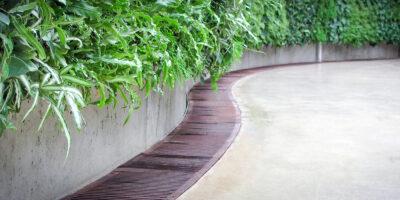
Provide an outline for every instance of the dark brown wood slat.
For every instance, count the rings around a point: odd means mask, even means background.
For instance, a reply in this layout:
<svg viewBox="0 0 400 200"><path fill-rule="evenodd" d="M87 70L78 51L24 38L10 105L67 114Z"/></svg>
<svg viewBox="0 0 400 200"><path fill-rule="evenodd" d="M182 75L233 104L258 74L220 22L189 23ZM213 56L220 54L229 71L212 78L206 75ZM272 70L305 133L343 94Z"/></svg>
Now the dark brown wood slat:
<svg viewBox="0 0 400 200"><path fill-rule="evenodd" d="M231 95L231 88L234 82L242 77L256 72L263 69L253 69L251 70L245 70L229 73L219 80L219 91L214 91L210 89L210 83L198 84L193 87L188 96L189 103L188 112L181 124L164 139L145 152L135 157L126 163L120 166L108 175L73 194L64 198L70 200L90 200L95 199L104 200L127 199L131 200L136 199L140 200L175 199L185 191L199 179L207 171L217 162L233 141L239 130L240 126L240 112Z"/></svg>

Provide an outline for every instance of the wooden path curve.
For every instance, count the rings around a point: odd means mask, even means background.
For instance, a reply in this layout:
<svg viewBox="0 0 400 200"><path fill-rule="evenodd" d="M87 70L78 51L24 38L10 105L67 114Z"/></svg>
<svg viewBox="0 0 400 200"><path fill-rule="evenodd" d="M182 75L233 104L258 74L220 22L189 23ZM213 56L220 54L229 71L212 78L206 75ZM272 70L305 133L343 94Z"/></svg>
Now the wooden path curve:
<svg viewBox="0 0 400 200"><path fill-rule="evenodd" d="M197 181L218 161L232 143L239 131L240 127L240 111L233 98L231 92L232 85L238 80L243 77L261 70L262 68L243 70L228 73L219 80L219 88L217 92L211 90L209 80L204 84L197 84L191 90L188 97L189 101L188 111L184 119L179 126L164 139L145 152L140 154L124 164L120 166L107 175L75 193L64 198L70 200L111 200L136 199L140 200L175 199L178 197Z"/></svg>

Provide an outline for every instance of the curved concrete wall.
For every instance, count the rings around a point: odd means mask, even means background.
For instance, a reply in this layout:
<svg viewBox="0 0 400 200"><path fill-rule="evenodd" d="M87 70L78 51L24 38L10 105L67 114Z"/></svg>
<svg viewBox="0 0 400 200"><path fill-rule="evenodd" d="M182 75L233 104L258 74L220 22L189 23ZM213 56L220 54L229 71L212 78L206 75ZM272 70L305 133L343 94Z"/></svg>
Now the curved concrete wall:
<svg viewBox="0 0 400 200"><path fill-rule="evenodd" d="M0 199L25 199L36 200L57 199L75 191L106 174L119 165L147 149L173 130L183 118L186 108L186 95L193 84L188 82L172 91L167 91L162 97L158 94L151 94L143 103L141 109L135 112L129 124L123 126L122 124L127 111L118 105L116 110L110 107L99 110L94 106L86 109L84 115L88 125L79 133L75 131L72 134L72 144L69 157L64 163L66 148L66 142L55 120L50 118L41 132L36 132L37 125L44 110L44 106L33 113L25 123L21 123L22 113L12 117L18 127L18 131L8 131L0 139ZM317 48L318 45L307 45L278 48L266 47L261 52L246 51L243 58L232 66L232 70L244 69L271 65L297 63L325 61L335 61L361 59L399 58L399 48L391 45L365 46L359 49L345 46L322 45L322 48Z"/></svg>
<svg viewBox="0 0 400 200"><path fill-rule="evenodd" d="M135 112L128 124L124 126L123 122L128 112L120 104L115 111L111 106L100 110L96 106L91 106L84 110L84 117L86 121L86 126L81 132L71 131L72 142L69 155L65 161L66 149L66 141L55 118L51 116L39 133L36 130L46 106L36 109L25 123L20 123L24 113L12 116L19 130L13 131L7 131L0 139L0 200L38 200L57 199L71 193L108 173L121 164L147 149L173 130L183 119L186 108L186 94L193 84L188 83L171 91L166 91L164 95L152 94L142 102L142 108ZM27 103L22 110L26 110L29 105Z"/></svg>
<svg viewBox="0 0 400 200"><path fill-rule="evenodd" d="M274 47L264 47L260 52L250 51L245 52L241 60L237 62L232 66L232 70L236 70L273 65L297 63L321 62L355 60L374 59L387 59L400 58L399 46L383 44L373 46L367 45L357 48L352 46L344 45L332 45L328 44L324 45L320 45L312 44L313 45L293 46L276 48Z"/></svg>

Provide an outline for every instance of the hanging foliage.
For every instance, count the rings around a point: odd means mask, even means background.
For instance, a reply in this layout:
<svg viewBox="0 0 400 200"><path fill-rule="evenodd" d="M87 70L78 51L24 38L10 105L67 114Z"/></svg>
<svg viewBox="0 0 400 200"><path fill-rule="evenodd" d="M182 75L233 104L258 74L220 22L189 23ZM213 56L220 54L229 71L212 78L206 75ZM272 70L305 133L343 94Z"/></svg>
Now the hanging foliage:
<svg viewBox="0 0 400 200"><path fill-rule="evenodd" d="M322 0L318 1L306 0L154 0L20 0L0 1L0 95L0 135L6 129L15 129L9 117L10 113L20 112L22 102L27 99L31 99L29 108L25 114L24 119L28 118L30 113L35 111L40 101L47 104L47 108L38 127L40 129L48 117L57 117L70 147L70 124L66 123L64 112L71 111L77 130L85 125L80 111L87 105L94 104L101 108L107 105L115 106L121 103L130 110L126 118L125 124L133 111L141 105L140 91L161 93L164 87L174 87L175 84L188 79L202 79L210 74L213 88L217 88L216 82L229 68L234 60L241 57L242 51L246 48L258 48L264 45L280 46L290 44L304 44L318 41L359 45L367 43L379 43L383 42L400 44L400 4L398 0Z"/></svg>

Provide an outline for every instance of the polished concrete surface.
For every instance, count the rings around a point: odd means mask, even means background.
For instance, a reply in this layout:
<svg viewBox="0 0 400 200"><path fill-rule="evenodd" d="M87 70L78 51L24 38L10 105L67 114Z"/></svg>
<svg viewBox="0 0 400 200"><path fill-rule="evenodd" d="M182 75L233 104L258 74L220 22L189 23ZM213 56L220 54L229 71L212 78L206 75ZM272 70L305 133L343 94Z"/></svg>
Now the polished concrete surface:
<svg viewBox="0 0 400 200"><path fill-rule="evenodd" d="M191 188L179 198L183 200L233 200L237 199L286 200L308 200L312 199L331 200L400 200L400 60L348 62L303 65L275 68L242 79L234 86L233 93L242 111L242 125L240 133L230 148L217 164Z"/></svg>

